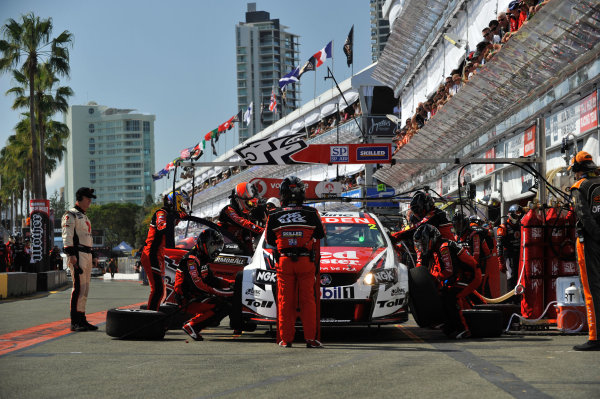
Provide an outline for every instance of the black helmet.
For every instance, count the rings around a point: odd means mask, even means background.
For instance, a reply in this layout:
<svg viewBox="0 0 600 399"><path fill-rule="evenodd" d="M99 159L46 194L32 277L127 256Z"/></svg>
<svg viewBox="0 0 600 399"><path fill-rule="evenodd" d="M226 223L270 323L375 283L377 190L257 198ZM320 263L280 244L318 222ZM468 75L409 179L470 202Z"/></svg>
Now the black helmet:
<svg viewBox="0 0 600 399"><path fill-rule="evenodd" d="M432 225L428 224L423 224L416 230L413 237L414 245L416 250L421 252L423 258L430 255L433 250L437 245L441 239L441 234L437 228Z"/></svg>
<svg viewBox="0 0 600 399"><path fill-rule="evenodd" d="M305 197L305 186L301 179L295 176L285 177L280 186L280 195L283 205L287 205L293 202L299 205L304 201Z"/></svg>
<svg viewBox="0 0 600 399"><path fill-rule="evenodd" d="M215 259L223 249L224 245L224 242L222 234L216 230L207 228L200 232L194 249L196 253L211 260Z"/></svg>
<svg viewBox="0 0 600 399"><path fill-rule="evenodd" d="M422 219L425 215L433 209L434 205L433 200L430 195L422 191L417 191L413 196L410 203L410 208L414 214L418 217Z"/></svg>
<svg viewBox="0 0 600 399"><path fill-rule="evenodd" d="M469 221L467 217L464 213L460 212L456 212L453 217L452 219L452 223L455 231L457 235L461 235L469 226Z"/></svg>
<svg viewBox="0 0 600 399"><path fill-rule="evenodd" d="M518 204L514 204L509 207L508 214L509 218L512 223L517 223L522 217L524 212L522 207Z"/></svg>

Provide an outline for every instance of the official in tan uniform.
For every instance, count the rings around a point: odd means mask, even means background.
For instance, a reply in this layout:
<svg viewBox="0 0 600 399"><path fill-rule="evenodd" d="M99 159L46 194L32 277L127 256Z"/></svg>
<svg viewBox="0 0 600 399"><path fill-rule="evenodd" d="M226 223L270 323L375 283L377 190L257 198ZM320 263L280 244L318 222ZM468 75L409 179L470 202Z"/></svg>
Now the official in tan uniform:
<svg viewBox="0 0 600 399"><path fill-rule="evenodd" d="M71 272L73 287L70 304L71 331L93 331L99 328L91 324L86 320L85 311L91 277L91 273L93 262L92 257L92 245L93 245L91 224L85 213L91 205L92 199L96 199L93 188L83 187L77 190L75 206L64 214L62 220L62 235L65 253L68 257L68 266Z"/></svg>

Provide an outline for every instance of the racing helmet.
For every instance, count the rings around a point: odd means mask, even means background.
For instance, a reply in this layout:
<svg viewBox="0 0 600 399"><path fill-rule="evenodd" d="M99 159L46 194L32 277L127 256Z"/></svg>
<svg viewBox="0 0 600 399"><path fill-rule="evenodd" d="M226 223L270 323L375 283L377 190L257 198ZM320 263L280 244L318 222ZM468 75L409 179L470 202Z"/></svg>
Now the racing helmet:
<svg viewBox="0 0 600 399"><path fill-rule="evenodd" d="M422 224L415 232L413 238L415 249L421 253L423 258L429 256L432 252L437 246L441 239L441 234L437 228L430 224Z"/></svg>
<svg viewBox="0 0 600 399"><path fill-rule="evenodd" d="M275 197L270 197L266 202L266 206L267 210L273 210L277 208L281 207L281 203L279 199Z"/></svg>
<svg viewBox="0 0 600 399"><path fill-rule="evenodd" d="M295 176L285 177L280 186L280 197L284 206L292 202L294 202L299 205L304 201L305 197L305 186L301 179Z"/></svg>
<svg viewBox="0 0 600 399"><path fill-rule="evenodd" d="M571 159L570 165L567 169L568 171L577 172L588 172L596 170L598 168L594 162L592 157L587 151L581 151L576 154L576 156Z"/></svg>
<svg viewBox="0 0 600 399"><path fill-rule="evenodd" d="M509 207L508 213L508 217L512 223L517 223L522 217L524 212L522 207L518 204L514 204Z"/></svg>
<svg viewBox="0 0 600 399"><path fill-rule="evenodd" d="M164 205L171 207L174 211L179 212L186 212L187 214L189 203L189 197L187 193L183 190L175 190L166 195L164 199Z"/></svg>
<svg viewBox="0 0 600 399"><path fill-rule="evenodd" d="M199 236L193 249L196 253L202 256L207 258L212 262L222 251L224 246L224 242L222 234L216 230L207 228L200 232Z"/></svg>
<svg viewBox="0 0 600 399"><path fill-rule="evenodd" d="M482 219L478 216L476 215L473 215L469 216L469 221L470 225L474 225L481 226L483 223Z"/></svg>
<svg viewBox="0 0 600 399"><path fill-rule="evenodd" d="M248 213L257 206L258 202L258 193L254 185L250 183L246 182L242 182L237 184L233 190L231 200L233 205L237 208L244 213Z"/></svg>
<svg viewBox="0 0 600 399"><path fill-rule="evenodd" d="M410 208L415 215L421 219L429 212L434 208L434 202L430 195L422 191L417 191L413 196L410 203Z"/></svg>
<svg viewBox="0 0 600 399"><path fill-rule="evenodd" d="M456 234L458 235L462 235L465 230L469 227L469 221L466 215L462 212L456 212L453 217L452 219L452 223Z"/></svg>

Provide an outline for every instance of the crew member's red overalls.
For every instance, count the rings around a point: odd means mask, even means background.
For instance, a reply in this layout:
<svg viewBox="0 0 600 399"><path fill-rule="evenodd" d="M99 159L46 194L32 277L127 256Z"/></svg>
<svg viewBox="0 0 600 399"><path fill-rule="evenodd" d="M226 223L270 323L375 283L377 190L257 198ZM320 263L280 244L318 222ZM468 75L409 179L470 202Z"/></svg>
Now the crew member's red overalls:
<svg viewBox="0 0 600 399"><path fill-rule="evenodd" d="M324 230L318 211L314 208L306 206L292 206L281 208L270 214L266 228L266 240L268 244L276 247L278 260L277 265L278 303L278 331L282 341L289 343L293 342L295 332L296 310L296 303L298 304L304 332L304 337L306 341L318 339L320 334L317 330L317 303L320 297L320 292L316 283L316 277L319 272L318 254L319 246L319 240L324 237Z"/></svg>
<svg viewBox="0 0 600 399"><path fill-rule="evenodd" d="M193 318L188 321L197 332L198 332L214 321L219 321L227 316L229 308L228 303L222 300L233 296L233 292L229 287L229 283L222 279L213 275L208 265L207 260L198 258L194 256L187 256L182 259L176 272L174 288L175 293L184 297L184 303L181 305L186 307L186 312L196 314ZM193 298L194 301L190 303Z"/></svg>
<svg viewBox="0 0 600 399"><path fill-rule="evenodd" d="M227 204L220 212L218 225L233 235L243 246L242 250L248 255L253 255L253 238L263 233L264 228L253 223L249 220L239 214L233 206Z"/></svg>
<svg viewBox="0 0 600 399"><path fill-rule="evenodd" d="M170 248L174 247L174 228L177 223L176 218L176 214L168 209L164 207L155 212L152 218L146 241L141 256L141 262L147 276L150 287L150 295L148 301L148 309L157 311L166 293L164 279L165 270L164 261L164 250L165 246Z"/></svg>
<svg viewBox="0 0 600 399"><path fill-rule="evenodd" d="M430 270L431 274L439 281L442 291L442 300L447 316L450 327L456 331L469 330L468 326L461 311L469 307L466 297L476 289L481 283L481 271L477 266L477 262L473 256L464 248L462 248L452 241L443 240L438 250L434 250Z"/></svg>
<svg viewBox="0 0 600 399"><path fill-rule="evenodd" d="M464 243L468 246L469 250L482 272L482 294L489 295L494 298L500 296L500 287L499 262L495 252L495 246L493 242L493 237L490 236L488 230L472 224L468 229L465 230L461 236L456 236L456 241L460 243Z"/></svg>

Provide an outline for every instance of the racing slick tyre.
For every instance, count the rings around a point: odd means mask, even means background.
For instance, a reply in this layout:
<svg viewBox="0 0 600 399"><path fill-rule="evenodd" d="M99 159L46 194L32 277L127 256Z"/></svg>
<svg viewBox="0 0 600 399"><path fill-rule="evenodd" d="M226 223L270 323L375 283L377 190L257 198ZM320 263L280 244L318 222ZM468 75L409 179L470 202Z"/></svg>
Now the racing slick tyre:
<svg viewBox="0 0 600 399"><path fill-rule="evenodd" d="M408 274L409 278L409 304L410 310L417 324L421 327L432 327L443 323L445 319L442 303L438 291L436 282L434 278L426 267L418 267L410 269Z"/></svg>
<svg viewBox="0 0 600 399"><path fill-rule="evenodd" d="M111 309L107 311L106 331L107 335L118 338L136 339L157 340L163 339L166 331L165 319L167 315L163 312L141 309Z"/></svg>
<svg viewBox="0 0 600 399"><path fill-rule="evenodd" d="M167 318L166 322L167 330L178 330L182 328L186 321L194 317L194 314L183 312L181 311ZM169 315L177 311L179 307L175 304L163 304L159 306L159 311ZM140 305L140 309L147 309L147 304Z"/></svg>
<svg viewBox="0 0 600 399"><path fill-rule="evenodd" d="M502 320L503 330L507 326L513 314L521 315L521 309L520 305L516 304L504 303L499 304L487 304L475 305L473 309L488 310L497 310L502 312Z"/></svg>
<svg viewBox="0 0 600 399"><path fill-rule="evenodd" d="M471 336L475 338L482 338L499 337L502 333L504 325L503 324L503 316L502 312L498 310L480 309L468 309L463 311L463 315L468 326L471 332Z"/></svg>
<svg viewBox="0 0 600 399"><path fill-rule="evenodd" d="M230 328L237 331L247 331L251 332L256 330L257 326L256 323L251 323L243 321L242 312L242 290L243 272L238 272L236 275L234 285L234 291L231 306L231 310L229 315L230 323Z"/></svg>

